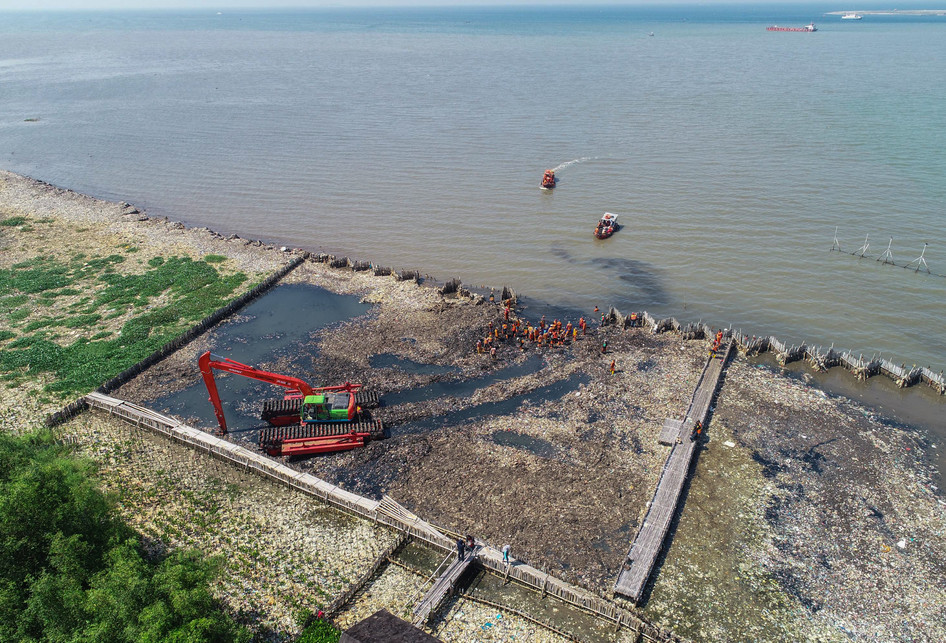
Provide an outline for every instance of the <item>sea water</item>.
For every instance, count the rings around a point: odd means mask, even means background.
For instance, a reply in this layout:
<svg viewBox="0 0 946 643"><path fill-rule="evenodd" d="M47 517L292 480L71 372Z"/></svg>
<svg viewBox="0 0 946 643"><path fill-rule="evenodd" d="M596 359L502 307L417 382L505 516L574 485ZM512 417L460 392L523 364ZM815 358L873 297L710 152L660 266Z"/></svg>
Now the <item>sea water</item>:
<svg viewBox="0 0 946 643"><path fill-rule="evenodd" d="M594 306L639 310L820 345L941 369L946 367L946 279L831 251L836 231L842 250L854 252L868 240L874 258L889 246L898 264L923 256L934 273L946 274L946 16L866 16L859 22L823 15L844 5L786 5L468 8L352 10L0 13L0 167L93 195L135 203L150 213L228 233L352 256L400 268L418 268L440 281L459 276L467 285L510 285L527 298L590 312ZM596 219L605 211L618 213L622 229L605 242L591 236ZM814 20L816 33L766 32L767 25L803 26ZM546 168L556 168L560 183L553 192L537 189Z"/></svg>

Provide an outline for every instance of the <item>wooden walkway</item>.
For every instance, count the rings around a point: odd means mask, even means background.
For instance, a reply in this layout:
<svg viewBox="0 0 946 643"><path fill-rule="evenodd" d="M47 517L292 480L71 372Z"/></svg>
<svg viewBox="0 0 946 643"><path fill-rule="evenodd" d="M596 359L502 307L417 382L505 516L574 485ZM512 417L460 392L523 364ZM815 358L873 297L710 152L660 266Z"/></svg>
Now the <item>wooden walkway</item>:
<svg viewBox="0 0 946 643"><path fill-rule="evenodd" d="M671 444L671 451L665 463L653 498L644 520L632 544L614 588L614 592L627 597L636 602L640 600L657 558L662 548L672 520L675 514L682 489L689 473L691 462L699 441L690 439L696 422L705 427L710 407L733 347L731 340L716 356L708 358L683 421L667 419L662 429L660 443Z"/></svg>
<svg viewBox="0 0 946 643"><path fill-rule="evenodd" d="M425 624L431 613L435 611L446 597L453 594L459 579L476 558L477 547L474 551L466 553L463 559L453 558L453 561L437 579L431 588L413 610L413 622L415 626L421 627Z"/></svg>

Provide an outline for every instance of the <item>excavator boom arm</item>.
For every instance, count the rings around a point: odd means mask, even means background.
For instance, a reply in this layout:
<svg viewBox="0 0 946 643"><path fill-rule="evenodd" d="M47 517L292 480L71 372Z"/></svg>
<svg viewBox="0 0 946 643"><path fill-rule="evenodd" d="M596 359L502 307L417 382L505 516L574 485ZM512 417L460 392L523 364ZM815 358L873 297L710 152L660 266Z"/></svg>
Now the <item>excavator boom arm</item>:
<svg viewBox="0 0 946 643"><path fill-rule="evenodd" d="M215 355L207 351L199 357L198 364L212 403L214 407L215 414L223 434L227 434L227 427L225 419L213 373L214 369L235 374L265 382L288 389L292 393L297 393L303 396L312 395L320 392L339 391L356 392L362 385L346 382L344 385L314 388L301 379L265 371L237 362L233 360Z"/></svg>

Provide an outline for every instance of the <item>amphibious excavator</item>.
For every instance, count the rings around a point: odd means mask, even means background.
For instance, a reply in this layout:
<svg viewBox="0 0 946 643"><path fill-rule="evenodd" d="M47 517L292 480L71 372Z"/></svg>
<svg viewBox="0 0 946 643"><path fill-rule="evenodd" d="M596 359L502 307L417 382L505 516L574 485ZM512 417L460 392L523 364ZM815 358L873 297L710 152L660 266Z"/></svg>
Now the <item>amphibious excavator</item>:
<svg viewBox="0 0 946 643"><path fill-rule="evenodd" d="M219 424L221 434L227 434L227 425L213 373L218 370L254 379L285 388L287 392L283 398L264 402L260 417L272 426L261 430L259 442L261 448L272 456L304 455L352 449L363 446L370 439L384 438L384 428L381 422L368 419L363 409L379 405L378 394L361 391L361 385L348 382L340 386L313 387L299 378L268 372L207 352L199 357L198 364Z"/></svg>

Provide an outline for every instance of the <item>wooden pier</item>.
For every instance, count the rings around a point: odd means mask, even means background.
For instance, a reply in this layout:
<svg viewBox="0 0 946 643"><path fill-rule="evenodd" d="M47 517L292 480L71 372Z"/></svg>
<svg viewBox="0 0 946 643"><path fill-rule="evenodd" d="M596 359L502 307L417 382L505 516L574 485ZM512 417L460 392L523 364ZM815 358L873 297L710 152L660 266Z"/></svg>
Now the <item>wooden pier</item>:
<svg viewBox="0 0 946 643"><path fill-rule="evenodd" d="M477 557L476 552L479 546L472 551L468 551L462 559L454 558L447 568L441 573L430 589L414 608L413 613L413 625L420 627L424 625L432 612L436 611L444 599L455 592L459 579Z"/></svg>
<svg viewBox="0 0 946 643"><path fill-rule="evenodd" d="M614 592L638 602L643 594L654 565L663 545L672 520L699 441L694 434L697 423L702 427L706 425L711 405L733 348L733 342L729 341L726 346L708 359L683 420L667 419L662 428L659 442L671 445L671 451L664 465L655 493L643 522L631 546L614 587Z"/></svg>

